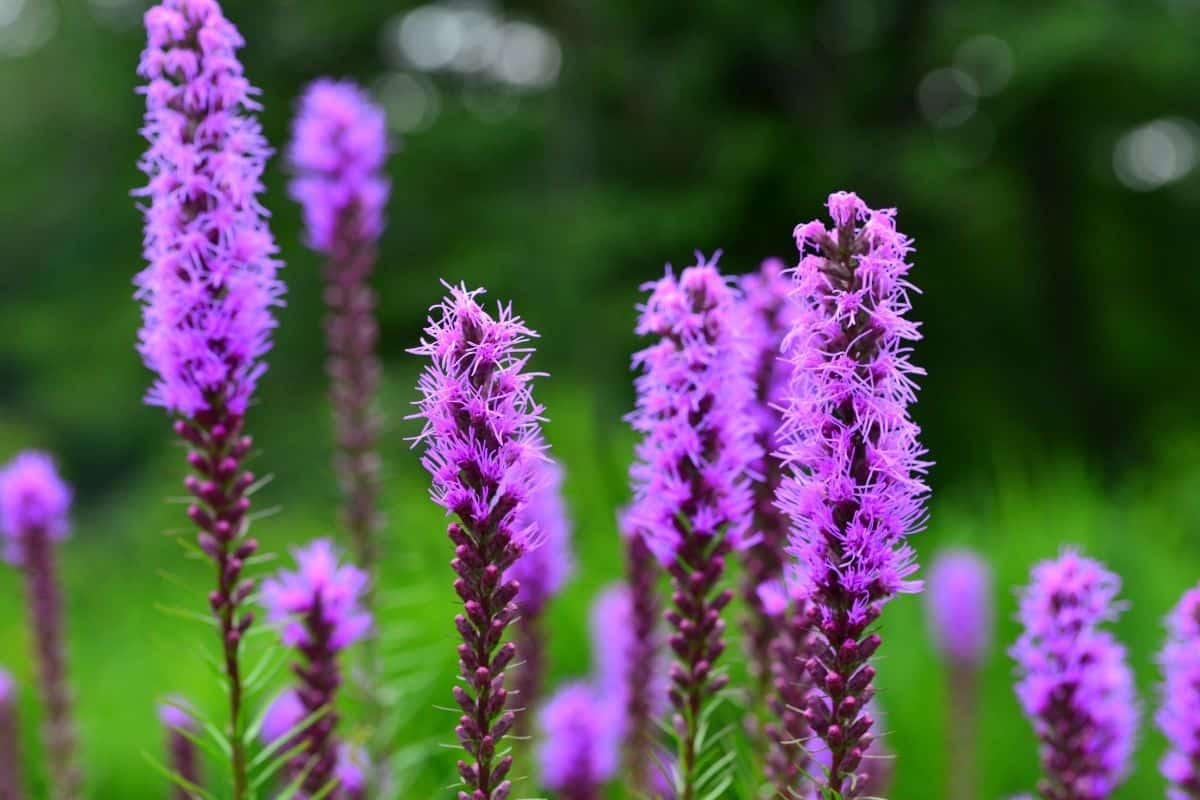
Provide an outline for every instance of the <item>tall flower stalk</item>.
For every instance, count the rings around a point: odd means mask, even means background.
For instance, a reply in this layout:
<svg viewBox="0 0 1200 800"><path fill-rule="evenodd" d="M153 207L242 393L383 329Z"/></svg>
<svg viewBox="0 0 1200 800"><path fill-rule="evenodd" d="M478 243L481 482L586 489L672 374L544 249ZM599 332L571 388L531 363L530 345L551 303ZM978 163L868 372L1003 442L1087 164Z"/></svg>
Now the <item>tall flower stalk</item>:
<svg viewBox="0 0 1200 800"><path fill-rule="evenodd" d="M260 107L235 53L244 43L215 0L165 0L144 15L148 41L137 71L147 82L140 90L147 100L143 133L150 145L140 163L149 183L135 193L145 199L144 270L136 277L137 297L144 306L138 351L157 379L145 400L175 415L175 432L189 447L186 489L197 500L187 511L197 529L198 545L213 563L216 585L208 600L219 634L229 712L227 728L233 800L244 800L248 789L241 645L254 618L243 606L256 587L244 574L245 563L259 546L248 534L249 493L255 478L243 466L253 442L244 433L245 414L264 366L275 322L270 309L280 303L284 285L276 279L276 248L260 201L262 171L270 152L254 114Z"/></svg>
<svg viewBox="0 0 1200 800"><path fill-rule="evenodd" d="M679 734L680 800L694 800L698 784L699 738L704 708L727 683L727 676L715 667L725 647L723 612L733 594L721 586L728 554L743 545L749 521L751 496L745 470L757 454L746 410L752 388L744 370L735 305L738 295L718 271L715 262L702 259L696 265L645 286L651 293L641 309L637 332L656 341L635 355L637 407L628 419L641 436L631 474L635 492L630 521L671 576L674 589L666 619L673 631L668 640L674 655L669 696L676 713L675 726Z"/></svg>
<svg viewBox="0 0 1200 800"><path fill-rule="evenodd" d="M779 259L767 259L757 271L741 277L742 305L746 328L746 351L754 394L749 409L754 422L754 435L761 455L752 466L754 481L753 529L758 539L743 551L742 597L748 611L744 625L751 673L753 677L751 707L758 714L762 713L773 682L772 647L777 624L764 606L759 589L762 585L781 580L786 556L789 520L776 504L776 495L784 477L784 465L777 454L780 446L778 435L789 382L790 366L782 357L782 341L793 328L799 307L788 299L792 286Z"/></svg>
<svg viewBox="0 0 1200 800"><path fill-rule="evenodd" d="M300 778L301 797L315 797L329 791L337 776L340 746L336 731L339 717L333 704L342 679L338 661L339 653L366 635L371 628L371 616L360 604L368 583L367 573L353 566L341 564L330 540L320 539L294 552L297 570L285 570L263 582L261 596L270 620L282 626L282 643L295 649L300 658L292 667L299 683L295 695L301 705L301 717L312 721L294 735L304 746L292 757L291 772Z"/></svg>
<svg viewBox="0 0 1200 800"><path fill-rule="evenodd" d="M975 740L980 672L992 642L992 576L988 564L970 550L945 551L936 558L930 570L926 597L927 613L937 649L946 665L949 685L949 719L946 758L948 767L947 796L962 800L970 800L976 795L977 787Z"/></svg>
<svg viewBox="0 0 1200 800"><path fill-rule="evenodd" d="M14 680L5 670L0 669L0 800L21 800L25 797L21 769L22 763L18 743L20 732L16 708L17 702Z"/></svg>
<svg viewBox="0 0 1200 800"><path fill-rule="evenodd" d="M296 175L290 190L303 209L309 247L325 257L325 301L328 308L325 331L337 447L334 462L344 496L343 518L353 540L356 563L371 575L377 563L378 495L378 457L376 449L380 426L375 404L381 368L376 353L378 326L375 316L377 297L368 282L374 267L390 185L382 172L388 150L385 114L355 83L321 78L309 85L301 99L294 122L288 161Z"/></svg>
<svg viewBox="0 0 1200 800"><path fill-rule="evenodd" d="M1121 579L1097 562L1066 549L1058 558L1038 564L1020 598L1019 617L1025 630L1010 652L1017 663L1017 696L1038 737L1044 777L1037 788L1043 800L1103 800L1111 795L1129 770L1139 717L1132 674L1123 648L1102 624L1114 621L1124 605L1116 601Z"/></svg>
<svg viewBox="0 0 1200 800"><path fill-rule="evenodd" d="M833 226L815 220L794 229L800 260L793 273L800 315L784 347L793 371L782 435L782 452L790 472L779 491L780 506L792 520L791 547L806 596L814 608L814 624L820 640L807 665L813 685L804 711L808 724L829 754L829 767L817 780L822 797L843 800L864 796L863 759L872 740L873 718L866 706L873 694L875 669L869 662L883 640L873 628L882 608L896 593L920 591L920 583L908 580L916 568L914 554L905 539L923 525L926 488L922 478L927 466L908 407L916 400L913 378L923 372L909 362L909 343L919 338L918 325L908 319L911 241L896 230L893 210L871 210L855 194L838 192L827 200Z"/></svg>
<svg viewBox="0 0 1200 800"><path fill-rule="evenodd" d="M527 370L534 334L507 306L500 306L494 317L476 302L481 291L450 286L450 295L433 309L422 343L412 352L430 359L419 382L418 416L425 424L415 443L424 447L422 463L432 476L432 499L459 519L447 527L456 552L451 565L457 577L453 585L464 606L454 622L463 642L458 649L462 685L454 686L454 697L462 712L455 733L469 758L457 762L463 788L457 793L460 800L505 800L513 790L509 775L513 760L502 742L516 721L505 685L505 671L518 651L513 642L502 642L507 628L517 616L518 581L504 577L522 555L538 544L537 529L523 521L524 509L537 489L544 446L540 428L542 408L532 399L534 373Z"/></svg>
<svg viewBox="0 0 1200 800"><path fill-rule="evenodd" d="M171 793L173 800L191 800L196 794L188 787L202 787L199 752L194 739L198 732L198 727L190 710L184 701L173 699L158 705L158 716L166 735L166 747L169 768L177 779Z"/></svg>
<svg viewBox="0 0 1200 800"><path fill-rule="evenodd" d="M516 580L520 587L516 600L519 614L516 624L517 634L515 641L520 665L515 671L516 703L530 711L539 705L546 666L546 648L543 618L548 603L561 589L574 567L570 547L570 525L562 493L563 469L556 461L546 460L539 464L539 487L531 495L522 515L524 526L536 528L541 542L539 546L523 554L506 574L506 579ZM531 713L517 716L516 731L518 736L529 736Z"/></svg>
<svg viewBox="0 0 1200 800"><path fill-rule="evenodd" d="M1169 743L1169 749L1161 764L1162 773L1170 783L1168 800L1200 800L1200 584L1185 593L1166 621L1168 637L1159 659L1164 678L1161 690L1161 706L1156 717L1157 724Z"/></svg>
<svg viewBox="0 0 1200 800"><path fill-rule="evenodd" d="M18 455L0 471L0 531L4 536L4 553L7 560L19 566L24 573L30 626L34 638L39 683L46 716L43 732L47 756L51 767L48 775L51 800L73 800L81 796L81 777L76 758L76 736L67 671L64 636L64 608L54 548L67 535L71 490L61 479L50 457L40 452L26 451Z"/></svg>

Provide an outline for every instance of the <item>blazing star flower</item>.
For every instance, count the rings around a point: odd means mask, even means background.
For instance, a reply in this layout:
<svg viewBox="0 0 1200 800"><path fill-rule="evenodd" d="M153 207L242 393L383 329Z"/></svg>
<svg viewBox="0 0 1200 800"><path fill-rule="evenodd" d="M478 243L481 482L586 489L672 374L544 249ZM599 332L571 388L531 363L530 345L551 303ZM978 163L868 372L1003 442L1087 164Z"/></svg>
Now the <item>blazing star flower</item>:
<svg viewBox="0 0 1200 800"><path fill-rule="evenodd" d="M541 622L547 602L559 592L574 567L570 546L570 523L562 493L563 471L560 465L551 459L539 463L538 488L531 495L523 511L520 525L537 531L539 546L524 553L505 574L505 579L517 581L519 589L516 601L520 614L517 624L517 653L522 662L516 674L516 686L522 706L533 709L539 702L545 666L545 633ZM524 722L530 715L517 717L517 735L528 735L529 731Z"/></svg>
<svg viewBox="0 0 1200 800"><path fill-rule="evenodd" d="M302 96L294 123L289 160L297 176L291 185L291 195L302 205L310 246L321 252L332 255L339 248L377 240L383 229L383 210L389 194L389 184L382 171L388 152L387 131L384 111L354 82L320 78L309 85Z"/></svg>
<svg viewBox="0 0 1200 800"><path fill-rule="evenodd" d="M71 501L71 490L59 477L53 461L47 454L35 451L27 451L17 455L0 473L0 532L5 539L4 553L7 561L20 565L21 541L24 537L34 535L43 536L53 541L61 540L67 535L69 528L67 516Z"/></svg>
<svg viewBox="0 0 1200 800"><path fill-rule="evenodd" d="M9 674L0 668L0 797L21 800L25 797L21 775L21 759L18 746L19 738L19 728L16 711L17 702L14 682Z"/></svg>
<svg viewBox="0 0 1200 800"><path fill-rule="evenodd" d="M353 82L320 78L309 85L301 99L294 122L288 161L295 177L290 186L291 196L302 205L309 246L326 256L324 297L328 312L324 325L328 355L327 367L332 383L330 394L336 432L334 465L344 496L343 517L353 540L356 562L371 573L377 560L379 519L378 504L379 487L377 441L381 424L375 406L381 368L376 350L379 331L376 316L377 297L368 282L375 265L377 241L383 229L383 213L390 187L382 172L388 149L384 112ZM367 654L368 683L378 679L378 662L374 653Z"/></svg>
<svg viewBox="0 0 1200 800"><path fill-rule="evenodd" d="M39 684L46 713L43 731L47 754L55 767L50 777L53 800L74 800L81 792L81 778L76 761L76 738L67 673L63 628L63 600L53 544L67 535L71 490L59 476L53 461L48 455L33 450L19 454L0 470L0 532L5 538L5 559L20 567L25 577L28 612L36 649Z"/></svg>
<svg viewBox="0 0 1200 800"><path fill-rule="evenodd" d="M216 408L242 414L265 367L260 358L270 349L270 332L276 325L270 309L279 304L284 286L274 277L280 264L258 195L263 190L261 175L270 152L253 112L260 109L235 53L244 43L215 0L166 0L145 13L148 44L137 70L148 83L140 90L147 100L144 133L150 145L140 164L150 181L135 194L148 199L144 253L148 266L137 278L137 296L144 304L139 353L159 378L146 401L189 417Z"/></svg>
<svg viewBox="0 0 1200 800"><path fill-rule="evenodd" d="M859 770L873 720L865 705L872 695L873 668L867 663L881 641L869 628L895 593L917 591L915 557L905 538L922 527L927 489L921 477L927 466L908 407L916 400L913 378L923 372L909 362L909 343L919 338L918 325L908 319L911 241L895 229L895 210L872 210L854 194L841 192L829 196L830 230L819 220L800 225L794 231L800 258L793 275L800 312L783 348L793 374L780 439L789 474L779 491L779 504L792 520L791 548L823 641L811 661L814 686L806 711L811 727L832 753L830 769L820 788L846 800L861 796Z"/></svg>
<svg viewBox="0 0 1200 800"><path fill-rule="evenodd" d="M496 758L503 738L515 721L514 711L508 710L504 671L517 652L513 642L500 644L505 629L518 615L518 582L503 577L519 558L539 543L536 527L525 519L525 507L538 490L544 446L539 424L542 408L532 400L533 374L526 369L533 332L505 306L492 317L475 300L481 291L468 292L464 287L449 287L450 295L433 310L422 344L412 352L430 359L419 381L418 417L425 425L414 442L424 447L422 463L432 476L432 498L459 519L447 529L456 550L451 565L458 577L453 586L465 605L454 622L463 641L459 648L460 670L465 686L454 686L455 699L463 712L455 732L471 760L457 764L464 786L459 800L501 800L511 792L511 754Z"/></svg>
<svg viewBox="0 0 1200 800"><path fill-rule="evenodd" d="M365 797L368 760L365 750L344 743L339 749L337 766L335 773L339 792L336 796L345 800L361 800Z"/></svg>
<svg viewBox="0 0 1200 800"><path fill-rule="evenodd" d="M745 545L752 503L746 468L758 455L747 410L752 390L744 365L736 306L737 294L711 261L700 258L676 278L669 270L662 279L644 286L651 292L642 307L636 332L655 341L635 355L637 406L628 419L641 436L631 474L635 495L628 522L671 574L675 589L667 619L675 631L668 641L677 658L671 673L672 686L669 695L679 716L677 727L681 732L681 775L690 788L697 778L695 745L703 706L728 680L712 668L724 647L724 624L719 614L732 598L729 590L719 590L727 553Z"/></svg>
<svg viewBox="0 0 1200 800"><path fill-rule="evenodd" d="M543 732L538 752L542 782L565 800L600 800L602 785L616 773L619 763L619 737L617 731L620 709L588 683L572 683L558 690L547 702L539 714L539 722Z"/></svg>
<svg viewBox="0 0 1200 800"><path fill-rule="evenodd" d="M184 485L199 501L188 512L198 528L198 545L215 562L218 584L209 605L218 624L230 706L229 734L233 800L244 800L248 792L247 758L242 740L240 646L253 617L238 611L255 587L241 576L244 564L258 545L247 537L248 492L255 479L241 465L253 442L241 433L244 416L265 364L276 322L271 309L281 304L283 285L276 277L281 264L260 198L263 170L270 152L254 114L260 109L236 53L245 42L215 0L164 0L144 14L147 42L138 69L147 106L142 132L150 145L139 164L149 181L134 194L143 198L145 269L134 279L143 319L137 350L157 377L145 400L176 415L175 432L190 445L189 461L194 471Z"/></svg>
<svg viewBox="0 0 1200 800"><path fill-rule="evenodd" d="M1166 621L1168 639L1158 659L1165 679L1161 688L1162 704L1156 716L1156 722L1171 746L1161 763L1161 771L1171 785L1167 794L1169 800L1197 800L1200 796L1200 584L1186 592Z"/></svg>
<svg viewBox="0 0 1200 800"><path fill-rule="evenodd" d="M295 551L298 570L286 571L262 583L262 601L271 620L283 623L282 637L285 644L296 648L304 661L293 670L301 681L296 694L303 708L302 718L320 713L297 737L307 746L292 758L291 771L302 777L300 788L307 795L317 795L336 776L339 760L339 743L336 737L337 714L333 710L334 698L342 680L336 654L364 636L370 630L371 618L359 605L367 584L367 574L352 565L340 565L332 543L323 539Z"/></svg>
<svg viewBox="0 0 1200 800"><path fill-rule="evenodd" d="M991 644L992 634L992 581L990 568L979 556L967 550L945 551L933 562L927 583L927 613L938 649L956 667L974 668L981 664Z"/></svg>
<svg viewBox="0 0 1200 800"><path fill-rule="evenodd" d="M198 749L192 738L198 729L189 705L181 698L171 698L157 706L159 720L166 732L167 742L168 764L175 776L194 786L201 786ZM185 786L175 783L171 789L173 800L190 800L195 794Z"/></svg>
<svg viewBox="0 0 1200 800"><path fill-rule="evenodd" d="M294 552L298 568L294 571L284 570L277 577L263 581L261 595L271 621L284 623L282 635L285 644L300 649L322 646L336 653L364 637L371 625L371 616L361 609L360 600L368 581L366 574L352 565L340 564L332 542L327 539L319 539Z"/></svg>
<svg viewBox="0 0 1200 800"><path fill-rule="evenodd" d="M1123 605L1115 601L1120 589L1120 578L1094 561L1068 549L1055 559L1034 566L1031 583L1021 594L1019 616L1025 630L1010 652L1017 663L1017 695L1039 738L1044 777L1038 792L1048 800L1103 800L1111 795L1128 771L1139 717L1133 680L1124 649L1101 624L1115 620Z"/></svg>

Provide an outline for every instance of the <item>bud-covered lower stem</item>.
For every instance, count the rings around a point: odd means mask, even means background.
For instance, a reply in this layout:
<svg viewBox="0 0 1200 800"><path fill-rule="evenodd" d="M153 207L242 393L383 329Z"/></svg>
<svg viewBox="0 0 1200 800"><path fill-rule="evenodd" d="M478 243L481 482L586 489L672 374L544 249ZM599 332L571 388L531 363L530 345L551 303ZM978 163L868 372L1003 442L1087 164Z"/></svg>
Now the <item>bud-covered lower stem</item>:
<svg viewBox="0 0 1200 800"><path fill-rule="evenodd" d="M38 676L46 717L43 728L46 751L53 768L50 772L50 797L54 800L73 800L80 797L81 778L76 759L76 737L66 663L63 626L63 604L52 541L40 531L32 530L20 538L21 559L24 569L30 621L36 647Z"/></svg>
<svg viewBox="0 0 1200 800"><path fill-rule="evenodd" d="M668 695L676 712L676 726L680 734L679 749L679 766L682 776L682 800L691 800L695 797L699 754L697 749L703 711L707 703L727 684L727 676L716 672L713 667L725 648L724 634L725 624L720 615L732 598L732 592L718 588L725 571L725 558L731 549L727 539L697 535L689 531L683 535L674 559L667 568L673 582L672 608L666 612L666 619L673 631L669 638L669 644L675 656L670 675L672 685Z"/></svg>
<svg viewBox="0 0 1200 800"><path fill-rule="evenodd" d="M659 644L657 631L661 613L656 586L659 566L642 535L631 535L626 538L628 579L632 629L626 686L628 730L625 745L625 765L631 788L635 795L649 793L655 735L655 698L651 695L658 683L652 678L657 668Z"/></svg>
<svg viewBox="0 0 1200 800"><path fill-rule="evenodd" d="M768 701L775 718L763 728L769 744L766 766L767 775L780 797L797 796L810 771L810 761L805 742L812 734L804 715L811 683L806 666L814 647L813 628L817 620L810 606L801 601L796 601L781 620L769 620L779 631L771 643L770 663L772 678Z"/></svg>
<svg viewBox="0 0 1200 800"><path fill-rule="evenodd" d="M293 671L298 679L297 695L304 708L305 716L314 718L299 735L299 741L304 743L303 749L292 757L291 770L293 774L303 776L300 786L302 797L317 797L333 783L338 760L338 745L335 735L338 717L333 705L336 692L341 683L341 676L332 642L334 626L325 613L321 595L317 594L310 610L302 619L308 639L298 647L305 661L293 665Z"/></svg>
<svg viewBox="0 0 1200 800"><path fill-rule="evenodd" d="M9 682L7 686L0 686L0 800L21 800L25 797L22 778L20 750L18 745L20 732L16 708L16 700L12 686ZM10 680L5 673L0 672L0 685Z"/></svg>
<svg viewBox="0 0 1200 800"><path fill-rule="evenodd" d="M257 541L247 536L250 502L248 493L254 481L253 475L241 466L252 445L251 437L242 435L243 417L227 411L202 411L191 421L177 421L175 432L190 445L188 460L194 472L185 479L185 487L198 501L189 507L188 514L198 528L197 540L201 549L213 562L216 572L216 587L209 595L209 605L218 627L230 714L228 728L234 800L242 800L248 792L247 765L244 738L244 691L240 662L241 643L254 618L253 612L242 610L246 600L255 592L255 580L242 577L245 563L258 549Z"/></svg>
<svg viewBox="0 0 1200 800"><path fill-rule="evenodd" d="M501 742L515 722L515 711L506 709L508 693L505 687L505 671L518 651L515 644L502 642L506 629L518 614L515 600L519 587L516 581L503 579L504 573L515 561L520 552L508 532L501 527L481 525L476 532L458 523L451 523L447 532L455 547L455 558L450 563L458 577L453 586L464 604L464 613L456 616L455 623L464 643L458 648L460 672L465 684L454 688L455 699L463 713L454 732L471 759L458 761L458 770L466 788L458 793L459 800L506 800L513 784L506 777L512 765L512 756L501 752Z"/></svg>

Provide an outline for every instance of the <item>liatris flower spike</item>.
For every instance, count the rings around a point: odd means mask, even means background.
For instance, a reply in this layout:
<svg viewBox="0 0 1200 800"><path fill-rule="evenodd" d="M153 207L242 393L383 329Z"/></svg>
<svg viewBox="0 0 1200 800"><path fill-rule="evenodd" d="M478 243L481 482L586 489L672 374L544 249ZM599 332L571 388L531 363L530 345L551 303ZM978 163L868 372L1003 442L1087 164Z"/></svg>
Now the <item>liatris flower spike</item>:
<svg viewBox="0 0 1200 800"><path fill-rule="evenodd" d="M618 728L621 709L593 685L583 682L570 684L558 690L547 702L538 715L542 735L538 752L541 779L544 786L555 791L560 800L601 800L603 785L616 773L619 763L619 737Z"/></svg>
<svg viewBox="0 0 1200 800"><path fill-rule="evenodd" d="M975 735L978 698L978 674L992 642L992 577L990 568L979 556L969 550L951 550L938 555L930 569L925 599L927 615L937 649L947 663L950 703L947 748L948 796L968 800L975 795Z"/></svg>
<svg viewBox="0 0 1200 800"><path fill-rule="evenodd" d="M159 719L165 730L167 739L168 766L176 780L172 792L173 800L190 800L196 796L194 789L202 786L198 749L194 741L198 728L192 713L186 702L178 699L171 699L158 705Z"/></svg>
<svg viewBox="0 0 1200 800"><path fill-rule="evenodd" d="M1043 774L1038 793L1046 800L1103 800L1111 795L1128 771L1139 717L1132 676L1123 648L1101 624L1115 620L1123 605L1116 601L1121 579L1098 563L1067 549L1057 558L1034 566L1031 583L1020 596L1019 618L1025 629L1011 652L1017 663L1017 696L1039 739Z"/></svg>
<svg viewBox="0 0 1200 800"><path fill-rule="evenodd" d="M681 800L691 800L697 790L698 742L704 709L728 679L715 668L725 645L722 612L732 594L719 588L728 553L745 545L751 506L747 467L758 455L747 410L752 390L745 368L734 291L712 261L702 259L676 277L668 271L663 278L644 287L650 290L637 326L639 335L655 337L652 344L635 355L637 406L628 419L641 436L631 474L635 495L629 521L670 573L674 587L671 610L665 615L674 632L668 640L675 656L669 695L677 714Z"/></svg>
<svg viewBox="0 0 1200 800"><path fill-rule="evenodd" d="M759 588L766 583L779 580L782 576L789 524L787 517L776 505L776 495L784 474L784 465L776 454L779 448L778 432L786 399L791 367L782 357L782 341L794 326L800 307L789 299L792 285L779 259L767 259L757 271L740 277L740 285L743 295L741 306L746 328L746 351L754 392L749 410L755 422L755 438L762 455L752 467L754 479L754 529L758 541L744 550L743 599L749 612L745 624L750 666L756 680L752 701L756 714L761 712L772 682L770 649L775 629L773 621L761 604Z"/></svg>
<svg viewBox="0 0 1200 800"><path fill-rule="evenodd" d="M302 707L302 718L313 716L313 721L295 735L305 747L293 757L290 769L293 774L303 776L299 787L304 796L316 796L335 780L339 759L339 743L336 736L338 717L333 707L336 692L342 681L337 654L366 635L371 627L371 616L361 608L361 599L367 585L367 574L354 566L340 565L332 543L322 539L294 552L298 568L294 571L285 570L263 582L261 596L270 620L281 625L284 644L295 648L303 659L293 667L299 683L295 696Z"/></svg>
<svg viewBox="0 0 1200 800"><path fill-rule="evenodd" d="M16 710L17 702L15 684L6 670L0 669L0 797L4 800L21 800L25 797L21 772L21 760L18 747L19 731Z"/></svg>
<svg viewBox="0 0 1200 800"><path fill-rule="evenodd" d="M1168 791L1168 800L1197 800L1200 796L1200 584L1185 593L1166 621L1168 636L1159 661L1164 676L1160 708L1155 720L1169 743L1169 749L1161 764L1162 772L1171 785Z"/></svg>
<svg viewBox="0 0 1200 800"><path fill-rule="evenodd" d="M277 277L276 249L258 196L262 189L261 176L269 150L253 114L259 107L235 53L244 43L215 0L165 0L144 15L148 41L139 66L146 103L144 134L150 145L140 163L149 183L135 193L146 199L144 249L147 266L136 278L136 296L144 305L138 350L157 378L146 399L177 416L175 431L190 447L189 462L194 472L184 483L197 502L187 511L198 529L198 545L217 567L217 586L208 599L219 630L229 706L228 735L234 800L243 800L248 792L240 647L254 616L240 609L254 590L254 580L243 578L243 567L258 545L248 534L249 493L255 478L242 466L252 442L243 432L244 417L259 378L275 324L271 309L279 304L284 287Z"/></svg>
<svg viewBox="0 0 1200 800"><path fill-rule="evenodd" d="M375 451L379 425L374 405L381 369L375 352L379 327L375 318L376 295L367 283L376 260L376 243L383 228L383 212L390 188L382 171L388 150L384 112L352 81L315 80L301 97L294 124L288 162L296 175L290 186L292 196L302 205L310 247L327 257L325 298L329 311L325 326L336 430L335 466L345 495L345 521L354 541L356 561L370 573L376 560L378 457Z"/></svg>
<svg viewBox="0 0 1200 800"><path fill-rule="evenodd" d="M0 533L4 534L4 556L22 569L25 579L30 626L36 649L38 676L46 717L43 727L47 755L53 767L50 771L50 795L53 800L72 800L80 796L81 781L76 759L75 727L73 722L65 653L63 600L58 576L54 545L67 535L71 490L61 479L51 458L41 452L27 451L18 455L0 471Z"/></svg>
<svg viewBox="0 0 1200 800"><path fill-rule="evenodd" d="M522 524L538 531L540 545L522 555L504 577L518 583L517 657L520 663L516 673L517 702L526 709L536 708L540 700L545 664L545 632L542 619L548 601L559 592L573 569L573 561L570 548L570 523L562 493L563 471L560 465L551 459L539 463L540 476L537 490L532 493L522 515ZM519 736L529 735L529 728L525 722L531 715L518 715L516 729Z"/></svg>
<svg viewBox="0 0 1200 800"><path fill-rule="evenodd" d="M838 192L828 198L832 229L815 220L794 229L800 260L793 273L800 316L783 347L793 371L781 437L783 456L790 470L779 492L780 506L792 520L791 546L821 640L808 665L814 685L805 711L810 727L832 754L828 774L821 779L821 792L845 800L862 796L861 762L870 742L874 720L865 705L873 695L874 669L869 662L882 640L872 628L884 605L897 593L919 591L920 584L909 579L916 569L914 553L905 540L923 525L927 490L922 477L928 466L908 409L915 400L914 377L923 373L909 362L909 343L919 338L918 325L908 319L911 241L896 230L894 210L872 210L854 194Z"/></svg>
<svg viewBox="0 0 1200 800"><path fill-rule="evenodd" d="M433 309L422 344L412 352L430 359L419 382L418 416L425 424L415 441L426 449L421 461L432 476L432 498L459 519L447 528L454 547L455 588L465 607L454 621L463 642L458 649L463 686L454 686L454 696L463 713L454 731L470 759L457 763L463 786L459 800L504 800L513 790L509 775L513 758L502 750L502 741L515 722L515 711L509 710L505 674L517 651L513 642L501 643L507 627L517 616L518 582L503 577L519 558L537 544L539 533L524 520L524 508L538 488L543 446L540 428L541 407L532 400L533 374L526 369L534 333L504 305L492 317L476 302L481 290L450 287L450 295Z"/></svg>

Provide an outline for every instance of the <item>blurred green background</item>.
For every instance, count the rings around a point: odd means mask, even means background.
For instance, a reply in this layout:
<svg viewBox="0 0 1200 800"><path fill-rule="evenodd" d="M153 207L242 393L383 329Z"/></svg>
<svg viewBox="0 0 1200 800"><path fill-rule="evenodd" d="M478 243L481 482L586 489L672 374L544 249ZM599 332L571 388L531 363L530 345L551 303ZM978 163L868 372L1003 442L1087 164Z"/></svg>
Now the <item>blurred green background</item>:
<svg viewBox="0 0 1200 800"><path fill-rule="evenodd" d="M929 369L917 414L936 465L931 527L916 543L925 561L943 546L968 543L989 555L997 571L998 641L986 676L979 797L994 800L1032 787L1037 772L1034 742L1012 696L1005 647L1015 636L1013 591L1034 561L1073 541L1123 574L1131 607L1117 627L1130 649L1148 715L1153 707L1161 616L1200 575L1200 426L1196 419L1199 276L1195 254L1200 148L1199 0L838 0L774 2L634 0L423 4L337 0L227 0L225 10L245 34L247 74L263 91L267 137L283 145L293 99L306 81L323 73L356 77L378 92L396 134L392 198L376 283L382 295L387 528L386 619L410 757L403 798L448 797L453 774L447 713L454 654L448 547L416 458L405 443L417 364L409 354L442 278L487 286L543 333L535 366L551 373L538 389L551 417L546 434L564 463L582 569L551 611L556 680L587 670L586 607L597 589L621 573L613 510L624 502L631 436L620 419L633 403L628 369L637 286L702 251L724 248L723 267L745 272L769 254L792 258L791 227L818 214L829 191L851 187L876 206L898 206L900 228L916 239L917 310L926 334L916 359ZM0 459L28 445L54 450L78 492L75 535L65 550L71 641L90 797L135 800L166 795L148 760L162 751L153 702L176 691L218 716L221 695L204 662L208 632L160 611L157 604L201 609L209 572L166 535L186 530L178 488L184 465L162 413L139 402L149 380L132 349L139 318L129 282L140 266L140 217L128 192L139 184L141 100L134 92L142 0L0 0ZM275 550L335 530L337 497L330 477L318 261L303 245L278 159L267 174L276 235L287 261L288 303L251 425L260 449L252 467L275 479L259 496L259 508L278 508L256 530ZM917 597L889 606L880 671L899 798L943 798L944 675L930 651ZM0 661L18 675L32 780L40 786L35 706L18 575L0 570ZM1135 771L1118 796L1127 800L1162 796L1159 735L1146 725Z"/></svg>

